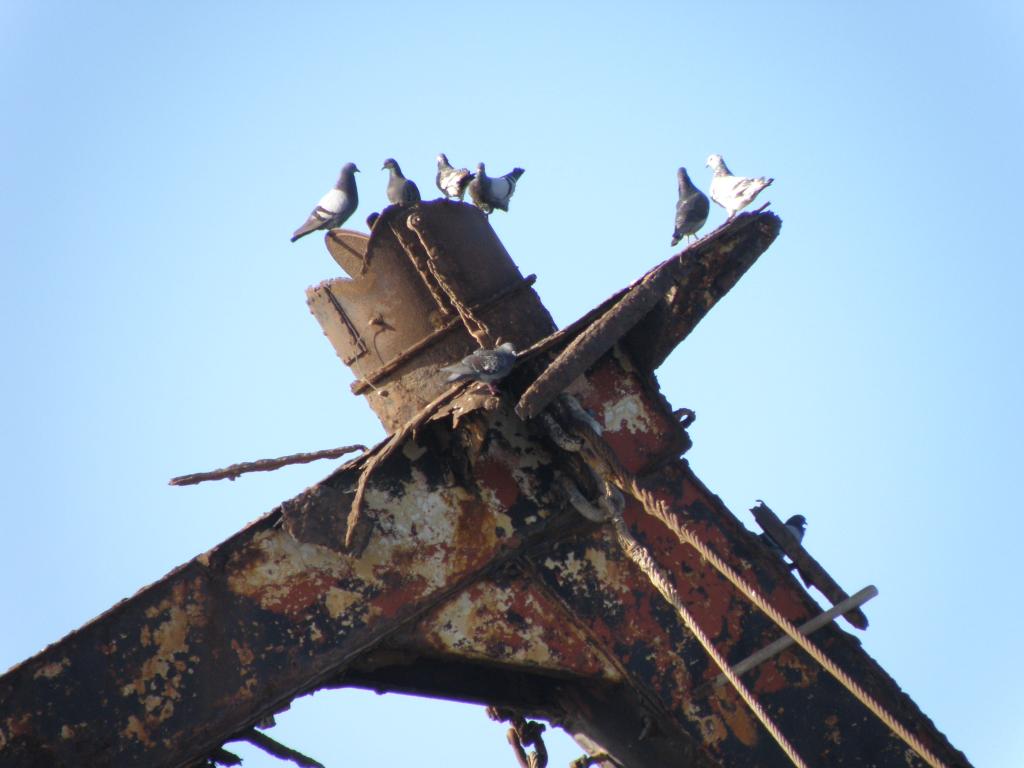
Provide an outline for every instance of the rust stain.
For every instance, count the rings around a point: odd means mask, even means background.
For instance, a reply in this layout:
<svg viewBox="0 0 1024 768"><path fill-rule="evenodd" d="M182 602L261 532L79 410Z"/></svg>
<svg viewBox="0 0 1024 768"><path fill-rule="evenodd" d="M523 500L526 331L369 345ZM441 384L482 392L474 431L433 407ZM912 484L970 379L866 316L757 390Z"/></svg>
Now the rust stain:
<svg viewBox="0 0 1024 768"><path fill-rule="evenodd" d="M58 661L49 663L42 666L34 673L33 677L37 679L41 677L51 679L59 675L66 669L70 662L69 658L65 657Z"/></svg>
<svg viewBox="0 0 1024 768"><path fill-rule="evenodd" d="M493 458L482 458L476 465L474 469L490 497L488 501L494 506L506 508L512 507L520 496L520 488L507 463Z"/></svg>
<svg viewBox="0 0 1024 768"><path fill-rule="evenodd" d="M728 730L746 747L754 747L758 740L758 734L759 724L746 705L731 689L729 697L720 697L716 699L718 711Z"/></svg>
<svg viewBox="0 0 1024 768"><path fill-rule="evenodd" d="M120 733L121 737L127 740L131 738L136 740L151 748L155 746L155 743L142 723L135 715L129 717L127 725Z"/></svg>
<svg viewBox="0 0 1024 768"><path fill-rule="evenodd" d="M572 627L561 624L553 614L555 607L542 600L525 581L517 580L508 585L499 585L493 582L481 582L473 585L424 619L420 627L425 644L435 649L468 658L523 667L566 672L586 677L599 677L610 680L621 680L619 672L604 659L596 655L585 638Z"/></svg>
<svg viewBox="0 0 1024 768"><path fill-rule="evenodd" d="M613 449L625 467L631 471L642 471L654 458L664 456L671 448L679 428L677 423L667 418L663 403L656 398L634 372L625 357L617 353L605 357L583 378L575 380L569 390L580 402L603 426L604 438Z"/></svg>
<svg viewBox="0 0 1024 768"><path fill-rule="evenodd" d="M728 738L729 734L724 719L715 714L708 714L688 707L685 711L688 718L697 725L703 742L708 747L713 749L719 746Z"/></svg>
<svg viewBox="0 0 1024 768"><path fill-rule="evenodd" d="M253 599L265 610L293 617L300 616L312 605L321 599L327 587L346 573L338 553L320 545L298 542L282 530L269 530L257 534L245 557L229 563L228 586L234 593Z"/></svg>
<svg viewBox="0 0 1024 768"><path fill-rule="evenodd" d="M235 652L239 660L240 664L244 667L251 665L255 659L255 655L251 649L241 644L233 638L231 642L231 647Z"/></svg>
<svg viewBox="0 0 1024 768"><path fill-rule="evenodd" d="M5 728L0 728L0 748L5 747L8 742L18 737L31 732L32 724L32 718L31 714L26 713L16 718L12 717L5 720L4 724Z"/></svg>

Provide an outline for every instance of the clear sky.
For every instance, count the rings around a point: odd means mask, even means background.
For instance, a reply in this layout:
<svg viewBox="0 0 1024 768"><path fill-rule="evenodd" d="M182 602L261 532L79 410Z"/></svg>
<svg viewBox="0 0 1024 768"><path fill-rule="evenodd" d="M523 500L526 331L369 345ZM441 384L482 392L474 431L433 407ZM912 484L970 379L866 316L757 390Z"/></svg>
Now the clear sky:
<svg viewBox="0 0 1024 768"><path fill-rule="evenodd" d="M669 255L678 165L707 188L706 155L719 151L737 174L775 176L768 199L784 222L778 241L657 373L670 402L696 410L691 466L750 528L753 501L810 519L805 545L849 591L876 584L864 645L976 766L1012 768L1024 764L1020 589L1023 406L1020 193L1024 171L1024 12L1020 3L684 3L646 4L338 3L55 3L0 0L0 272L2 526L0 669L16 664L328 474L328 462L191 488L170 488L168 477L242 461L381 439L383 433L304 304L304 287L339 273L317 235L290 246L288 237L348 160L361 166L358 223L385 204L382 160L392 155L429 195L438 151L464 166L484 160L492 172L525 167L510 213L491 217L497 233L562 325ZM296 703L275 735L329 765L515 765L501 732L478 708L339 691ZM566 739L552 738L554 767L580 754ZM277 763L242 748L248 768Z"/></svg>

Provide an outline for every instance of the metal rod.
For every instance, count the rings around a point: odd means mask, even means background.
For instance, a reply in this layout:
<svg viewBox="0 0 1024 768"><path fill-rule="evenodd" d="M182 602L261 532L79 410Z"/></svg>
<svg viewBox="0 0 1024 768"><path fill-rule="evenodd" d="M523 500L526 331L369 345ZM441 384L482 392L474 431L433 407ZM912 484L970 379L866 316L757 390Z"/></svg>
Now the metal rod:
<svg viewBox="0 0 1024 768"><path fill-rule="evenodd" d="M833 621L838 616L864 603L878 595L876 586L870 585L798 627L801 634L808 635ZM788 636L783 636L739 662L731 667L736 674L741 674L757 666L780 653L794 643L793 639ZM725 684L727 680L724 674L719 674L711 683L711 688L718 688Z"/></svg>
<svg viewBox="0 0 1024 768"><path fill-rule="evenodd" d="M250 729L239 736L240 739L244 740L267 753L282 760L289 760L302 768L325 768L322 763L299 752L254 729Z"/></svg>
<svg viewBox="0 0 1024 768"><path fill-rule="evenodd" d="M291 465L311 462L324 459L336 459L348 453L359 450L366 451L366 446L359 444L309 453L300 453L273 459L265 459L249 462L234 464L228 467L207 472L196 473L172 478L168 484L175 486L191 485L211 480L226 479L233 480L243 473L262 471L271 471Z"/></svg>

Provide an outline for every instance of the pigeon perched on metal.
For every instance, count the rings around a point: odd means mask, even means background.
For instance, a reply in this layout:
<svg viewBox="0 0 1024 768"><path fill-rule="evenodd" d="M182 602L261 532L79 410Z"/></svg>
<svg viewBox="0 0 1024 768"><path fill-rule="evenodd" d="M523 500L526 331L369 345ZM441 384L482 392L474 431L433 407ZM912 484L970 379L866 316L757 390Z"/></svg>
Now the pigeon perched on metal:
<svg viewBox="0 0 1024 768"><path fill-rule="evenodd" d="M491 213L494 208L507 212L510 199L514 192L519 177L524 173L524 169L518 167L501 177L491 178L486 175L484 163L479 163L475 174L468 187L470 195L475 205L487 214Z"/></svg>
<svg viewBox="0 0 1024 768"><path fill-rule="evenodd" d="M437 165L438 169L435 181L437 187L447 199L455 199L462 200L465 194L466 189L473 177L469 170L465 168L457 169L451 166L446 155L442 153L437 156Z"/></svg>
<svg viewBox="0 0 1024 768"><path fill-rule="evenodd" d="M291 235L291 243L314 231L322 229L331 229L339 227L351 216L358 206L358 197L354 173L360 171L354 163L347 163L342 168L337 182L334 187L322 197L305 222Z"/></svg>
<svg viewBox="0 0 1024 768"><path fill-rule="evenodd" d="M516 352L512 343L506 342L493 349L480 349L463 358L460 362L440 369L443 372L449 373L448 382L453 382L470 379L484 382L492 393L498 394L492 383L505 377L511 371L516 359Z"/></svg>
<svg viewBox="0 0 1024 768"><path fill-rule="evenodd" d="M765 177L753 178L735 176L729 170L721 156L717 154L713 154L708 157L706 165L712 169L713 176L710 188L711 199L727 210L730 219L738 212L751 203L761 191L773 183L774 179Z"/></svg>
<svg viewBox="0 0 1024 768"><path fill-rule="evenodd" d="M681 167L677 170L678 190L678 200L676 205L675 228L671 244L675 246L685 237L695 235L704 224L709 214L710 204L708 198L694 186L685 168Z"/></svg>
<svg viewBox="0 0 1024 768"><path fill-rule="evenodd" d="M404 205L415 203L421 200L420 194L417 185L404 177L398 164L393 158L387 158L382 166L382 170L388 169L390 173L386 192L389 202L393 204Z"/></svg>
<svg viewBox="0 0 1024 768"><path fill-rule="evenodd" d="M798 543L802 542L807 524L806 518L802 515L795 515L786 520L785 525L789 531L794 537ZM766 532L759 534L759 537L767 546L781 557L783 554L783 550L774 539Z"/></svg>
<svg viewBox="0 0 1024 768"><path fill-rule="evenodd" d="M366 221L367 226L371 231L380 215L380 213L375 211L371 213L367 216Z"/></svg>

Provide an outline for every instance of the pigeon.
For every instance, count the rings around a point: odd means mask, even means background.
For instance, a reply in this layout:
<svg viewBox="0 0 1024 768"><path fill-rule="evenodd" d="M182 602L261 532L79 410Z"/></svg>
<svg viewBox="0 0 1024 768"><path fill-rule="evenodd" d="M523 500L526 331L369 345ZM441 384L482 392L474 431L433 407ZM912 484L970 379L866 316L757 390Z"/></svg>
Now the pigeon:
<svg viewBox="0 0 1024 768"><path fill-rule="evenodd" d="M358 197L354 173L360 171L354 163L347 163L342 168L337 182L334 187L322 197L305 222L291 235L291 243L316 230L338 228L352 215L358 205Z"/></svg>
<svg viewBox="0 0 1024 768"><path fill-rule="evenodd" d="M507 212L510 199L515 190L516 184L520 176L524 173L524 169L518 167L501 177L491 178L486 175L484 163L478 163L476 173L468 187L470 195L475 205L487 214L491 213L494 208Z"/></svg>
<svg viewBox="0 0 1024 768"><path fill-rule="evenodd" d="M367 216L366 221L367 226L371 231L380 215L380 212L372 212Z"/></svg>
<svg viewBox="0 0 1024 768"><path fill-rule="evenodd" d="M710 195L712 200L727 210L729 218L733 217L737 212L751 203L762 190L773 183L774 179L762 177L756 178L740 177L732 175L721 156L717 154L713 154L708 157L706 165L712 169L714 175L710 187Z"/></svg>
<svg viewBox="0 0 1024 768"><path fill-rule="evenodd" d="M807 523L806 518L802 515L794 515L785 522L785 526L794 537L799 544L802 541ZM759 534L759 537L770 549L781 557L783 553L782 549L774 539L766 532Z"/></svg>
<svg viewBox="0 0 1024 768"><path fill-rule="evenodd" d="M485 383L493 395L498 393L492 383L507 376L516 361L516 352L512 343L506 342L493 349L480 349L463 358L460 362L440 369L443 372L449 373L448 382L453 382L471 379L480 381Z"/></svg>
<svg viewBox="0 0 1024 768"><path fill-rule="evenodd" d="M386 190L387 198L391 204L404 205L420 202L421 198L417 185L404 177L398 164L393 158L388 158L384 163L381 170L387 169L391 172Z"/></svg>
<svg viewBox="0 0 1024 768"><path fill-rule="evenodd" d="M685 168L680 167L677 172L679 198L676 205L675 228L671 245L676 246L684 236L688 238L696 233L705 223L709 213L710 204L707 196L695 187L691 181Z"/></svg>
<svg viewBox="0 0 1024 768"><path fill-rule="evenodd" d="M473 177L467 168L456 169L451 166L446 155L442 153L437 156L437 165L438 169L435 181L437 187L447 199L453 199L463 200L467 187Z"/></svg>

